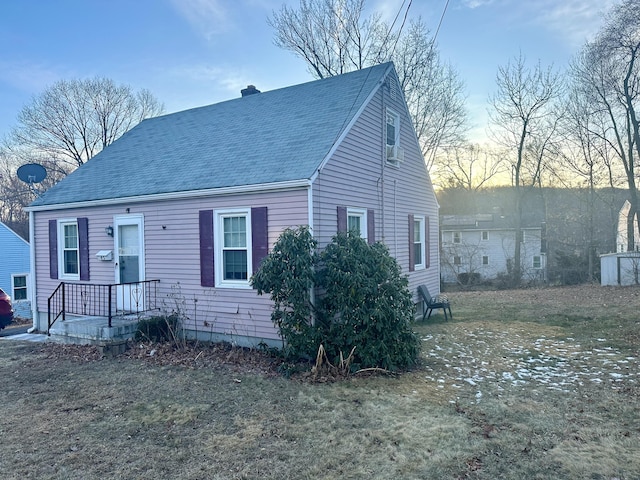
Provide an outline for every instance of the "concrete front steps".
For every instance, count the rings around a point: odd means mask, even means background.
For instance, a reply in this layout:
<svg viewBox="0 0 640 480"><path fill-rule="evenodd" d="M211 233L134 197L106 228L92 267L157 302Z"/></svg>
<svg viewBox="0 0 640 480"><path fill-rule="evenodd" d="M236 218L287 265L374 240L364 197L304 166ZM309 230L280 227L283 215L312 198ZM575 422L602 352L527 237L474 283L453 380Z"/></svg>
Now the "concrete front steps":
<svg viewBox="0 0 640 480"><path fill-rule="evenodd" d="M138 326L139 316L122 316L112 318L112 326L109 327L107 317L85 316L75 316L67 315L65 320L58 319L50 329L50 340L61 343L88 345L96 345L102 348L104 352L116 354L124 352L128 340L133 339Z"/></svg>

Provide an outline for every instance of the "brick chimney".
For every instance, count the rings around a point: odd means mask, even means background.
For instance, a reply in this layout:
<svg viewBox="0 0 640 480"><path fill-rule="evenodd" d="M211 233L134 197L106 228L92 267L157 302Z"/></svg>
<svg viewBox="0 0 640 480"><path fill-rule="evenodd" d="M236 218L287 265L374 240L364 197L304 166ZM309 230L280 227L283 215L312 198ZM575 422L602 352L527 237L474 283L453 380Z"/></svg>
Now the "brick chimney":
<svg viewBox="0 0 640 480"><path fill-rule="evenodd" d="M257 94L260 93L260 89L259 91L254 85L248 85L247 88L241 90L241 93L242 97L248 96L253 94Z"/></svg>

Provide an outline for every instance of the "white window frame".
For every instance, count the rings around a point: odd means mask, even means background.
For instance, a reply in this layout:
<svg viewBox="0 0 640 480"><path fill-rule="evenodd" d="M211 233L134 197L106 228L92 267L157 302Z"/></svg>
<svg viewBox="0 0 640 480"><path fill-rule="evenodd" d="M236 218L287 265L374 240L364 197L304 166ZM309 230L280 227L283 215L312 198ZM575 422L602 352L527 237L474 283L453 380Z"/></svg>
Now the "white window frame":
<svg viewBox="0 0 640 480"><path fill-rule="evenodd" d="M58 255L59 279L74 280L80 280L80 249L78 221L75 219L63 219L58 221ZM65 272L65 250L74 250L65 248L65 227L72 225L76 227L76 242L77 240L75 251L76 250L78 270L76 274Z"/></svg>
<svg viewBox="0 0 640 480"><path fill-rule="evenodd" d="M30 301L31 297L29 275L28 273L16 273L11 275L11 295L13 303L23 302ZM18 288L26 290L26 299L17 299L15 292L16 287L15 286L15 277L24 277L26 282L24 287L20 287Z"/></svg>
<svg viewBox="0 0 640 480"><path fill-rule="evenodd" d="M542 256L540 255L533 255L532 260L532 268L535 269L542 269ZM538 266L536 266L536 259L538 259Z"/></svg>
<svg viewBox="0 0 640 480"><path fill-rule="evenodd" d="M490 265L489 261L489 257L488 255L484 255L481 257L481 261L483 266L487 266ZM486 258L486 263L485 261Z"/></svg>
<svg viewBox="0 0 640 480"><path fill-rule="evenodd" d="M391 109L387 108L385 119L385 133L386 155L386 161L394 165L397 165L398 152L400 147L400 115ZM393 139L393 143L390 143L388 133L388 129L387 125L391 124L393 125L395 134ZM392 118L392 122L388 121Z"/></svg>
<svg viewBox="0 0 640 480"><path fill-rule="evenodd" d="M455 244L460 244L461 242L461 232L459 231L456 231L452 232L452 243Z"/></svg>
<svg viewBox="0 0 640 480"><path fill-rule="evenodd" d="M489 239L489 231L481 231L481 241L488 241Z"/></svg>
<svg viewBox="0 0 640 480"><path fill-rule="evenodd" d="M347 233L349 230L349 217L358 218L360 222L360 237L367 241L368 239L367 211L368 209L351 207L347 207Z"/></svg>
<svg viewBox="0 0 640 480"><path fill-rule="evenodd" d="M453 264L456 265L460 265L462 264L462 260L460 256L458 255L454 255L453 260Z"/></svg>
<svg viewBox="0 0 640 480"><path fill-rule="evenodd" d="M416 229L418 233L418 238L420 245L421 259L421 263L415 263L414 266L415 270L424 269L426 268L426 249L425 226L425 216L414 215L414 238L412 243L415 249L416 240L415 242Z"/></svg>
<svg viewBox="0 0 640 480"><path fill-rule="evenodd" d="M253 274L252 267L252 243L251 220L251 208L233 208L235 209L214 210L214 245L215 283L216 287L241 288L251 288L250 284L250 280ZM231 217L239 217L240 216L245 217L245 236L246 234L245 244L247 264L247 279L237 280L224 279L224 219ZM236 246L233 250L239 250Z"/></svg>

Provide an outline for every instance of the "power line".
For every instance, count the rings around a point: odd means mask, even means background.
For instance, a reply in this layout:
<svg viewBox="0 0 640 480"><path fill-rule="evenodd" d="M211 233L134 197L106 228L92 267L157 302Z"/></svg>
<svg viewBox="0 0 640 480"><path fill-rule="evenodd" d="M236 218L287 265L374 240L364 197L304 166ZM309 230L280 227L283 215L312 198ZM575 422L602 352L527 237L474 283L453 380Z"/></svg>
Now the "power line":
<svg viewBox="0 0 640 480"><path fill-rule="evenodd" d="M449 4L449 0L446 0L445 6L441 15L436 31L433 38L433 42L434 44L438 34L441 26L445 15Z"/></svg>

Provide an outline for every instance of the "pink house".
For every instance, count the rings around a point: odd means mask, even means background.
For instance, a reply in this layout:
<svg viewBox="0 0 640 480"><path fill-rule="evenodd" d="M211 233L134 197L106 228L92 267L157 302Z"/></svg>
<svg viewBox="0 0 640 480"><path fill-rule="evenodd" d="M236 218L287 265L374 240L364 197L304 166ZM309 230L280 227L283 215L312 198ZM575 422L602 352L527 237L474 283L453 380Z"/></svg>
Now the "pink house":
<svg viewBox="0 0 640 480"><path fill-rule="evenodd" d="M437 203L393 64L387 63L359 71L263 93L252 87L243 90L242 98L145 120L44 194L29 207L34 286L33 316L35 329L72 337L71 341L102 341L132 333L126 328L144 312L181 313L188 335L209 340L230 340L242 345L282 343L270 319L271 305L268 296L258 296L248 282L284 228L308 224L322 247L337 231L355 228L370 242L384 241L407 275L417 304L417 286L425 283L433 294L439 292L438 223ZM95 330L71 329L71 324L90 317Z"/></svg>

